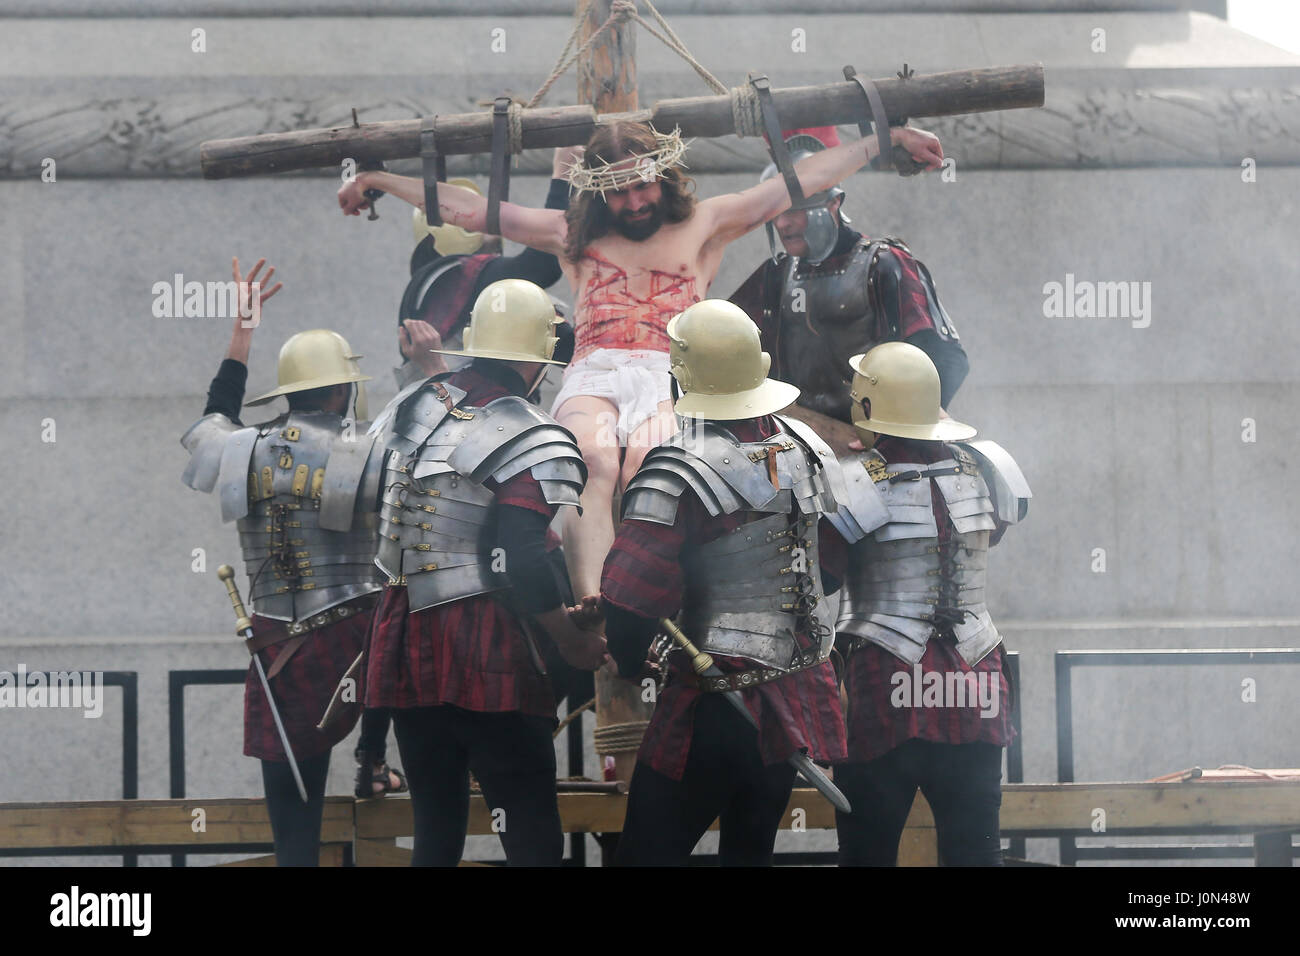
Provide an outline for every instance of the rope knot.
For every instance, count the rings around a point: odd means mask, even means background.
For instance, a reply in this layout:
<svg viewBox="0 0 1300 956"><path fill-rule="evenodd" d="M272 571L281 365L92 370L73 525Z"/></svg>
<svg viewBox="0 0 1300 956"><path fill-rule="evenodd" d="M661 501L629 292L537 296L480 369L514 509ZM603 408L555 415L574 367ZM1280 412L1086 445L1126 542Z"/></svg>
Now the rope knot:
<svg viewBox="0 0 1300 956"><path fill-rule="evenodd" d="M622 23L630 21L637 17L637 12L634 0L612 0L611 7L610 19L618 23Z"/></svg>

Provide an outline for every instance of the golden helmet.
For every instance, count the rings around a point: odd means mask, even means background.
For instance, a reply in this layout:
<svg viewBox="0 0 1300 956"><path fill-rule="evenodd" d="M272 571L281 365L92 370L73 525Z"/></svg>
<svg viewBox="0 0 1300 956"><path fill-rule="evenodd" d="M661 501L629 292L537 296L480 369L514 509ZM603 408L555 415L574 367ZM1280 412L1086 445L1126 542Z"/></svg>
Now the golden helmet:
<svg viewBox="0 0 1300 956"><path fill-rule="evenodd" d="M563 320L557 315L551 298L537 284L521 279L502 279L486 286L475 301L470 320L463 333L461 350L436 349L431 351L443 354L511 361L562 365L567 364L551 358L558 340L554 330Z"/></svg>
<svg viewBox="0 0 1300 956"><path fill-rule="evenodd" d="M428 236L432 237L436 251L441 255L470 255L476 253L484 243L483 233L469 231L459 226L445 223L439 226L429 226L424 211L416 207L413 211L413 230L414 240L418 243ZM472 180L461 178L448 179L447 184L466 188L481 196L481 192Z"/></svg>
<svg viewBox="0 0 1300 956"><path fill-rule="evenodd" d="M675 412L684 416L721 420L740 420L773 413L793 403L800 391L790 384L766 378L772 362L770 355L762 350L759 329L744 311L730 301L707 299L696 303L673 318L666 327L670 342L670 369L684 393L675 404Z"/></svg>
<svg viewBox="0 0 1300 956"><path fill-rule="evenodd" d="M279 396L333 385L369 381L371 377L362 374L357 363L362 356L354 354L345 338L340 334L331 330L317 329L298 333L290 337L281 348L278 363L278 387L246 403L250 406L262 405ZM364 394L362 386L358 385L356 406L358 416L364 416Z"/></svg>
<svg viewBox="0 0 1300 956"><path fill-rule="evenodd" d="M853 424L861 431L921 440L958 441L974 437L976 428L951 419L940 418L940 377L932 361L921 349L903 342L885 342L865 353L853 356L848 362L854 371L851 412Z"/></svg>

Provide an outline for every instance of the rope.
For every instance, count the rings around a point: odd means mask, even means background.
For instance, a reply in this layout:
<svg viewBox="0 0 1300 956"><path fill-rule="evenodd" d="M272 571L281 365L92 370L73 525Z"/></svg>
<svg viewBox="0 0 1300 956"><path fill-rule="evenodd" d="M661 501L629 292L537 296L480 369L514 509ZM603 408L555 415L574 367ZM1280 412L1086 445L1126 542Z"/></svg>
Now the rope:
<svg viewBox="0 0 1300 956"><path fill-rule="evenodd" d="M693 56L650 0L644 0L649 11L665 32L658 31L638 13L633 0L612 0L610 15L575 52L569 53L582 29L594 0L585 0L575 19L575 25L551 73L525 106L531 109L540 102L558 79L606 32L618 24L634 21L676 53L691 66L716 95L727 95L728 89ZM755 120L753 129L759 128ZM752 132L743 135L758 135Z"/></svg>
<svg viewBox="0 0 1300 956"><path fill-rule="evenodd" d="M508 151L513 154L520 154L523 150L522 111L524 106L516 102L512 101L509 106L507 114L508 130Z"/></svg>
<svg viewBox="0 0 1300 956"><path fill-rule="evenodd" d="M757 92L750 84L737 87L733 88L729 92L733 122L736 134L741 137L763 136L761 109Z"/></svg>
<svg viewBox="0 0 1300 956"><path fill-rule="evenodd" d="M525 108L532 108L542 100L552 86L591 46L605 32L612 27L619 15L619 11L613 9L610 16L597 30L592 33L579 49L566 59L566 55L576 40L585 22L593 0L584 0L583 6L575 17L575 26L551 74L528 102ZM628 19L625 15L621 19Z"/></svg>
<svg viewBox="0 0 1300 956"><path fill-rule="evenodd" d="M613 7L617 8L622 3L633 9L632 18L653 35L684 59L700 76L716 95L727 95L728 89L701 64L691 54L684 44L675 34L650 0L644 0L647 7L658 22L670 36L666 38L647 23L635 10L632 0L613 0Z"/></svg>
<svg viewBox="0 0 1300 956"><path fill-rule="evenodd" d="M553 734L553 739L557 738L560 734L573 720L577 718L584 712L594 707L595 703L594 697L580 706L567 715L559 724Z"/></svg>
<svg viewBox="0 0 1300 956"><path fill-rule="evenodd" d="M649 722L645 721L611 724L595 728L593 738L596 751L600 756L637 751Z"/></svg>

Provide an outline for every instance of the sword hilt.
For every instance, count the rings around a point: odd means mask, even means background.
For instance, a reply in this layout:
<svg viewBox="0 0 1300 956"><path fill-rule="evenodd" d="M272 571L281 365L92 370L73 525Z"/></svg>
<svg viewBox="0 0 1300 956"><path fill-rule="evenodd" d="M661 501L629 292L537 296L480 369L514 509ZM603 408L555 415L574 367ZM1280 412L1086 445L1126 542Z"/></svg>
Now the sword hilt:
<svg viewBox="0 0 1300 956"><path fill-rule="evenodd" d="M225 584L235 612L237 617L236 626L236 632L238 636L245 637L247 631L251 630L252 623L247 614L234 580L235 572L231 566L223 564L217 570L218 577Z"/></svg>
<svg viewBox="0 0 1300 956"><path fill-rule="evenodd" d="M678 646L690 656L694 670L698 675L703 675L715 666L713 658L708 653L700 651L676 625L666 618L660 618L660 625Z"/></svg>

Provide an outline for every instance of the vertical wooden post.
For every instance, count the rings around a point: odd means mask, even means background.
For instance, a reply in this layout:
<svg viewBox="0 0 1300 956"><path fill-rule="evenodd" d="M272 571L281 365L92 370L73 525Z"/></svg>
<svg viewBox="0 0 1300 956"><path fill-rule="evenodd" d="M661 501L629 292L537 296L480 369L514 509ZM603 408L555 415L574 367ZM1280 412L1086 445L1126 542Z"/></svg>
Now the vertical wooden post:
<svg viewBox="0 0 1300 956"><path fill-rule="evenodd" d="M578 103L593 106L598 113L632 111L638 108L635 53L635 22L623 21L604 33L577 63ZM654 705L641 702L641 685L619 679L611 663L595 673L596 725L598 735L602 728L630 724L647 724ZM580 35L580 42L585 42L610 16L611 0L595 0L591 4ZM635 762L636 749L634 745L630 750L614 753L618 780L630 781Z"/></svg>

